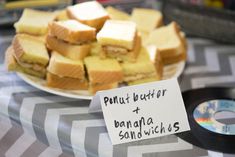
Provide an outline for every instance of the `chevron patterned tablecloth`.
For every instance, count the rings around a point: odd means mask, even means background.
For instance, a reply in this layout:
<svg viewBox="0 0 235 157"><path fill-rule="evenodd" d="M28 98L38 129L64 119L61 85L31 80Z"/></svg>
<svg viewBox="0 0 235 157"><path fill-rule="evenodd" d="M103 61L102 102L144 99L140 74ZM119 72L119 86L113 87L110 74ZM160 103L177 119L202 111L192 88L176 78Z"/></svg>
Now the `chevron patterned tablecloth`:
<svg viewBox="0 0 235 157"><path fill-rule="evenodd" d="M41 91L27 84L14 73L7 72L4 66L4 52L11 42L14 33L13 30L6 29L0 31L0 119L0 156L14 157L19 156L30 157L34 156L47 157L62 157L66 156L89 157L184 157L212 156L221 157L231 157L232 155L217 153L201 149L188 143L173 135L126 144L112 146L105 125L102 114L89 114L88 109L89 101L72 99L61 97ZM235 46L218 44L208 40L192 38L188 38L188 56L187 65L181 77L180 83L182 91L189 89L210 86L235 86Z"/></svg>

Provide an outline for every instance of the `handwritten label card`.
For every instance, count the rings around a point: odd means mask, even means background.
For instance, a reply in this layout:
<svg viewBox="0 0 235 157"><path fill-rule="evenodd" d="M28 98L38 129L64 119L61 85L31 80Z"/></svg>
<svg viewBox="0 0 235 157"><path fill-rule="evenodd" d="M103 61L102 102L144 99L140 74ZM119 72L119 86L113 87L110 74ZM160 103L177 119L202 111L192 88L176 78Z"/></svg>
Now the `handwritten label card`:
<svg viewBox="0 0 235 157"><path fill-rule="evenodd" d="M140 85L125 87L104 91L98 92L92 101L90 108L92 112L99 110L99 104L101 104L102 109L109 135L113 145L118 144L162 136L181 132L185 131L190 130L189 126L186 112L180 90L178 83L176 79L171 79L162 81Z"/></svg>

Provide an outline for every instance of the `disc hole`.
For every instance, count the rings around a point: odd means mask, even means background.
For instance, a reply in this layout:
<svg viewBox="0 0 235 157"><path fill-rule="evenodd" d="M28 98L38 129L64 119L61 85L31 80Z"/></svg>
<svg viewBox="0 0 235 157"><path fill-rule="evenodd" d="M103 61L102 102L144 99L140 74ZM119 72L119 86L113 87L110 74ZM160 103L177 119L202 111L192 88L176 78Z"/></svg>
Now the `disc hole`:
<svg viewBox="0 0 235 157"><path fill-rule="evenodd" d="M235 112L231 111L219 111L215 113L214 116L215 120L226 125L230 125L235 124Z"/></svg>

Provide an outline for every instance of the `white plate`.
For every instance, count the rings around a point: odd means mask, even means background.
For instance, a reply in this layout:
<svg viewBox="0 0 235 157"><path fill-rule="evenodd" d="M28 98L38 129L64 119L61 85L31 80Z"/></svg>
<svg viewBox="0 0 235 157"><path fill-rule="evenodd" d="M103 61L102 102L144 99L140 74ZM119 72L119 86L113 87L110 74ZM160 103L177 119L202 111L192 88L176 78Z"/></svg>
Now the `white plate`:
<svg viewBox="0 0 235 157"><path fill-rule="evenodd" d="M48 87L46 85L46 81L42 79L28 75L24 73L19 73L18 71L18 76L26 82L34 87L44 91L47 92L57 95L71 98L80 99L85 99L90 100L94 97L93 96L89 94L89 92L85 90L66 90L54 88ZM175 77L179 77L182 73L184 69L185 65L185 63L186 62L182 61L178 63L165 66L163 70L163 79L167 79Z"/></svg>

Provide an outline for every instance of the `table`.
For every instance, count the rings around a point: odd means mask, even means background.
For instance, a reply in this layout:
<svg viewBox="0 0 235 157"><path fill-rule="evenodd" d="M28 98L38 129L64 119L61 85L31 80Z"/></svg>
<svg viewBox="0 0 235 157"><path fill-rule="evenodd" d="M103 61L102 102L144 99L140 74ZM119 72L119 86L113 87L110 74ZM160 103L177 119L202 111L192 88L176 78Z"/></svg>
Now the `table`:
<svg viewBox="0 0 235 157"><path fill-rule="evenodd" d="M141 156L146 157L158 156L159 157L187 157L185 156L195 157L200 156L231 157L235 155L223 154L205 150L192 145L173 135L147 140L125 144L112 146L106 129L102 114L98 113L92 114L88 113L89 100L79 100L61 97L41 91L27 84L18 77L15 73L7 72L4 66L4 52L11 42L14 32L12 29L4 29L0 31L0 111L0 156L49 156L54 157L58 156L62 157L67 156L90 157L124 157L126 156L137 157ZM213 42L209 40L194 38L188 38L188 57L186 67L180 79L181 90L184 91L190 89L212 86L222 86L235 87L235 45L226 45Z"/></svg>

